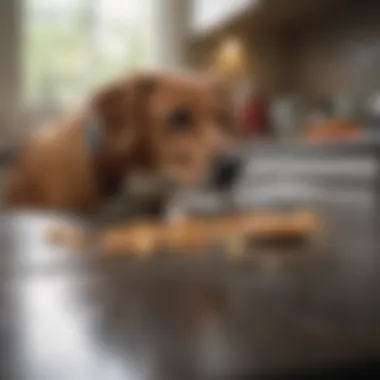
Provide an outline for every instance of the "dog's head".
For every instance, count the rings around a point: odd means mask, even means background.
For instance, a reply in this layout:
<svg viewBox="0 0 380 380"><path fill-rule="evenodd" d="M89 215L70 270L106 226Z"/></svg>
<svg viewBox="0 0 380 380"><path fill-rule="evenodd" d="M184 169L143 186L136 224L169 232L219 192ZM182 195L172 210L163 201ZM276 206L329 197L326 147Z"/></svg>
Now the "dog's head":
<svg viewBox="0 0 380 380"><path fill-rule="evenodd" d="M236 131L231 104L226 93L220 84L215 81L202 78L155 75L146 75L121 81L106 88L94 98L93 106L104 130L103 151L109 159L130 166L129 170L133 171L141 169L161 176L181 185L190 186L197 186L203 183L206 178L214 178L216 186L226 186L234 179L238 167L237 163L229 156L236 139Z"/></svg>

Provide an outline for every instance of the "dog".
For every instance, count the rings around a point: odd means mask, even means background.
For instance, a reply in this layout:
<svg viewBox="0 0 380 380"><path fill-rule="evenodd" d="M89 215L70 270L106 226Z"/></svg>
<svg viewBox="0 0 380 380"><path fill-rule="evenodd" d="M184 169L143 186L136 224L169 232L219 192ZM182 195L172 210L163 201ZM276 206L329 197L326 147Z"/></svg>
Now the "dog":
<svg viewBox="0 0 380 380"><path fill-rule="evenodd" d="M136 173L146 173L182 187L196 187L208 180L218 187L227 187L235 180L240 164L229 154L236 141L237 131L230 100L227 93L217 80L194 75L188 76L157 73L142 73L113 82L103 87L92 96L86 108L69 119L37 129L27 140L12 168L6 193L5 203L8 208L35 208L87 214L98 212L106 200L119 192L125 179Z"/></svg>

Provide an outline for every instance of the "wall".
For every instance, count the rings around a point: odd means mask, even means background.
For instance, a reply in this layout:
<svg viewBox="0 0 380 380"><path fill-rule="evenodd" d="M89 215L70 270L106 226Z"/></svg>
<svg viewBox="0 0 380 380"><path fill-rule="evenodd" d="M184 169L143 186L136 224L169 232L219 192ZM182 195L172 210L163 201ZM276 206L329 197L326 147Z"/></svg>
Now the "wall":
<svg viewBox="0 0 380 380"><path fill-rule="evenodd" d="M286 87L286 75L284 75L288 63L287 56L287 48L285 36L277 32L261 34L251 29L251 20L248 14L247 18L242 18L229 29L224 29L217 33L206 38L193 41L189 46L187 56L188 61L192 67L204 69L208 67L215 52L226 37L234 36L241 39L245 47L247 60L251 73L256 79L259 85L269 94L274 94L283 91Z"/></svg>
<svg viewBox="0 0 380 380"><path fill-rule="evenodd" d="M345 8L325 19L321 19L294 32L288 39L288 49L289 53L288 65L291 69L289 76L288 90L300 95L305 99L312 99L317 97L330 95L344 87L354 94L357 102L357 115L363 117L367 100L375 91L380 90L380 26L379 22L380 16L380 4L374 0L363 0Z"/></svg>

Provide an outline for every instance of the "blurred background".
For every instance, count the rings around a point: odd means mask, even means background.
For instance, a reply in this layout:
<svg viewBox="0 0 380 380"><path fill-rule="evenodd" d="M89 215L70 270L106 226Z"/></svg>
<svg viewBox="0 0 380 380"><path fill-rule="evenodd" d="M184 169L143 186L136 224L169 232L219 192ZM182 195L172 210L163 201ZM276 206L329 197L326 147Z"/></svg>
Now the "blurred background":
<svg viewBox="0 0 380 380"><path fill-rule="evenodd" d="M145 68L213 70L226 78L235 92L240 121L246 137L284 138L304 135L310 126L325 121L340 136L347 137L348 127L366 126L365 133L377 132L375 126L380 114L379 85L380 33L377 23L379 8L378 2L374 0L353 1L349 0L181 0L15 0L1 2L0 63L0 83L5 95L0 105L1 141L3 145L15 143L34 125L49 116L53 116L84 101L91 88L123 73Z"/></svg>
<svg viewBox="0 0 380 380"><path fill-rule="evenodd" d="M242 153L253 163L252 155L261 156L261 147L271 145L271 155L276 154L278 162L284 163L284 156L279 144L285 141L300 142L304 145L299 154L303 159L310 154L314 143L324 146L332 141L340 146L334 154L340 159L332 176L336 181L344 170L341 164L351 168L352 175L360 174L339 151L340 147L357 141L373 143L377 138L380 119L380 33L377 21L380 14L380 4L375 0L338 0L95 0L15 0L0 2L0 87L3 92L0 104L0 159L13 154L24 137L43 121L71 113L87 101L87 97L94 88L118 76L145 69L186 70L205 71L222 76L229 85L234 96L241 139L258 144ZM263 185L263 193L269 194L281 185L272 186L260 179L254 178L256 186L252 188L253 175L251 172L242 176L252 181L243 186L251 197L253 190ZM297 194L306 193L281 169ZM334 167L323 153L322 173ZM294 172L295 159L289 164L290 172ZM308 165L304 171L310 174L312 169ZM5 171L2 164L0 172L2 176ZM267 176L269 170L266 165L264 170ZM289 147L293 154L299 151Z"/></svg>

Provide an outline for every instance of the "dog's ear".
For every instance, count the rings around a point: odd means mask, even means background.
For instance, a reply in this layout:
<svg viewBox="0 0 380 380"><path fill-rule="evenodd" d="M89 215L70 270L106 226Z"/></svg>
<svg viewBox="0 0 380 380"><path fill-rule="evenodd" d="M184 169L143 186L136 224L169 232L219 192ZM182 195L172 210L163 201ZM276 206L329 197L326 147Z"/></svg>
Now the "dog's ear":
<svg viewBox="0 0 380 380"><path fill-rule="evenodd" d="M127 122L128 111L129 110L127 88L121 83L113 83L99 90L93 98L91 102L90 111L99 123L106 128L116 129L122 126Z"/></svg>
<svg viewBox="0 0 380 380"><path fill-rule="evenodd" d="M146 109L147 100L154 86L153 78L144 77L138 78L136 77L108 85L95 94L90 103L90 113L86 130L86 138L90 151L95 154L97 174L107 193L112 193L118 189L124 176L126 165L135 165L141 144L143 129L142 116L146 115Z"/></svg>
<svg viewBox="0 0 380 380"><path fill-rule="evenodd" d="M133 153L134 157L134 164L141 169L145 170L150 169L154 166L155 159L153 149L151 145L151 131L150 126L152 122L151 117L151 112L149 109L149 101L150 97L157 89L159 82L159 77L152 74L147 74L135 77L131 86L132 93L131 98L131 102L133 105L132 116L133 122L136 127L136 141L135 148Z"/></svg>
<svg viewBox="0 0 380 380"><path fill-rule="evenodd" d="M132 126L135 121L136 113L141 111L141 106L145 104L148 97L153 90L155 83L155 78L149 75L145 75L113 83L100 90L93 98L91 104L91 109L98 119L107 129L116 130L123 127Z"/></svg>

